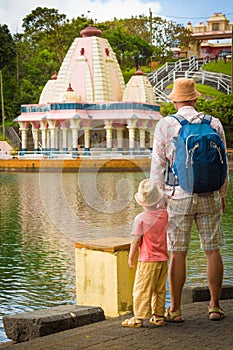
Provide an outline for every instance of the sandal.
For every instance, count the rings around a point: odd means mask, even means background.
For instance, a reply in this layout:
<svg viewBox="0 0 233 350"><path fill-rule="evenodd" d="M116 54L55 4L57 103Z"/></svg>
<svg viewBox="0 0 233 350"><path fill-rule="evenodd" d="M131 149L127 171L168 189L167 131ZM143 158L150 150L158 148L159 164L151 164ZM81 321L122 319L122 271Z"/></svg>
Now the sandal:
<svg viewBox="0 0 233 350"><path fill-rule="evenodd" d="M164 317L159 317L155 315L154 315L150 318L149 322L154 325L158 327L165 326L166 324L165 320L164 322Z"/></svg>
<svg viewBox="0 0 233 350"><path fill-rule="evenodd" d="M170 311L170 308L168 308L165 313L165 319L167 322L180 323L184 322L184 320L182 316L181 310L180 310L173 312Z"/></svg>
<svg viewBox="0 0 233 350"><path fill-rule="evenodd" d="M216 307L210 308L209 306L208 310L209 316L209 320L216 321L218 321L224 318L224 311L220 308ZM211 317L212 314L218 314L218 316L216 317Z"/></svg>
<svg viewBox="0 0 233 350"><path fill-rule="evenodd" d="M121 325L124 327L139 328L141 328L143 325L143 321L140 319L135 318L137 317L132 317L131 319L127 319L122 322Z"/></svg>

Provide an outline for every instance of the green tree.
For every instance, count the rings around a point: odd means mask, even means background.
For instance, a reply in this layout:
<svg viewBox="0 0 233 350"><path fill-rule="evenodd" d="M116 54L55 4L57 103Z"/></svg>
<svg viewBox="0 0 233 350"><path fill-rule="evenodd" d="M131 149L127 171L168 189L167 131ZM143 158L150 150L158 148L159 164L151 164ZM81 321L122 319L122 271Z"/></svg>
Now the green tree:
<svg viewBox="0 0 233 350"><path fill-rule="evenodd" d="M14 42L7 25L0 25L0 70L1 70L11 62L15 56L15 47Z"/></svg>
<svg viewBox="0 0 233 350"><path fill-rule="evenodd" d="M148 61L148 57L152 55L153 50L152 46L148 44L148 42L141 38L135 35L131 35L125 30L121 26L117 26L114 30L105 32L104 31L103 36L108 40L116 54L119 64L123 67L128 68L137 67L141 65L146 65Z"/></svg>
<svg viewBox="0 0 233 350"><path fill-rule="evenodd" d="M15 89L14 88L15 79L14 73L15 75L15 46L14 41L11 35L7 25L0 25L0 60L1 82L2 86L0 103L1 117L1 122L4 115L4 119L8 117L10 112L10 103L14 98ZM13 87L13 90L10 89Z"/></svg>
<svg viewBox="0 0 233 350"><path fill-rule="evenodd" d="M30 47L36 51L37 51L38 47L43 48L49 48L52 46L53 50L56 54L56 58L61 65L64 58L67 48L67 43L64 31L62 30L68 28L64 25L68 23L68 21L65 14L58 14L58 10L38 7L23 19L24 36L27 42L30 43Z"/></svg>
<svg viewBox="0 0 233 350"><path fill-rule="evenodd" d="M160 17L154 17L151 24L152 36L152 42L154 46L154 56L155 60L159 61L163 64L167 59L172 57L172 48L181 46L182 40L185 36L186 39L187 32L183 26L162 18Z"/></svg>

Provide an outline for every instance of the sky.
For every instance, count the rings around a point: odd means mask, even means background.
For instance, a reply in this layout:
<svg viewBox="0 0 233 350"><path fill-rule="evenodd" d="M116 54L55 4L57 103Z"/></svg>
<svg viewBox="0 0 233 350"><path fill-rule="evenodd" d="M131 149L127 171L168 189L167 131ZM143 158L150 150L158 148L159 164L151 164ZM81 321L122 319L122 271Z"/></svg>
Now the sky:
<svg viewBox="0 0 233 350"><path fill-rule="evenodd" d="M150 9L153 16L161 16L181 24L186 25L189 20L194 26L200 22L205 22L213 14L217 12L225 14L228 20L233 21L233 11L232 0L158 0L154 1L150 0L28 0L0 0L0 25L6 24L12 34L18 33L22 32L22 26L23 18L29 14L38 7L44 7L57 9L60 14L65 14L68 20L82 15L95 21L100 22L113 19L128 18L132 16L138 16L143 14L149 16Z"/></svg>

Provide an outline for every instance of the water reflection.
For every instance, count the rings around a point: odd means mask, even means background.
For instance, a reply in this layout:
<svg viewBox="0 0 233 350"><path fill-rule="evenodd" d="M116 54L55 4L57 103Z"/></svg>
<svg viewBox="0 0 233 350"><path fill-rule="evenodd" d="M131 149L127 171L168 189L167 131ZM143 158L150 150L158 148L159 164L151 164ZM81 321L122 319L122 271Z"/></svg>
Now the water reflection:
<svg viewBox="0 0 233 350"><path fill-rule="evenodd" d="M90 238L104 237L110 236L114 233L115 236L127 235L135 213L139 209L134 201L134 193L140 180L144 175L140 173L127 173L127 176L117 173L96 173L64 174L46 174L42 173L40 176L40 193L44 206L51 221L65 236L75 241Z"/></svg>
<svg viewBox="0 0 233 350"><path fill-rule="evenodd" d="M137 173L82 173L46 173L34 174L26 173L8 174L0 173L0 223L1 227L0 244L0 341L7 341L2 325L2 316L27 311L63 304L75 303L74 242L93 238L115 236L128 237L134 217L141 209L134 200L134 194L141 179L149 174ZM194 229L187 264L187 283L198 284L206 284L206 257L199 247L199 238ZM232 283L232 254L233 240L231 230L233 219L232 177L231 186L228 194L227 203L227 209L223 219L226 243L222 251L225 266L224 283Z"/></svg>

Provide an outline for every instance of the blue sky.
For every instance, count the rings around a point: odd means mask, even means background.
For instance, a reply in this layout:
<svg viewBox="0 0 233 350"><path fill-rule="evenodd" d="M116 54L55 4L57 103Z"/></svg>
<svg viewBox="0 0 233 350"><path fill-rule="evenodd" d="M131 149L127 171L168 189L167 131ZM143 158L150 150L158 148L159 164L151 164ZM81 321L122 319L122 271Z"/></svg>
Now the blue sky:
<svg viewBox="0 0 233 350"><path fill-rule="evenodd" d="M161 0L160 3L162 9L160 13L162 15L170 18L178 23L186 24L189 19L193 24L197 24L201 21L206 21L213 13L220 12L224 14L231 14L226 17L231 21L233 21L233 5L232 0Z"/></svg>
<svg viewBox="0 0 233 350"><path fill-rule="evenodd" d="M225 14L230 21L233 21L233 7L232 0L160 0L156 1L148 0L28 0L0 0L0 25L7 24L12 34L22 31L22 19L37 7L45 7L58 9L60 14L65 14L70 19L79 16L84 15L98 21L110 20L114 18L129 18L133 16L144 14L149 16L149 9L151 9L153 16L163 16L172 20L177 23L185 24L190 20L194 26L201 21L205 22L213 13L218 12Z"/></svg>

